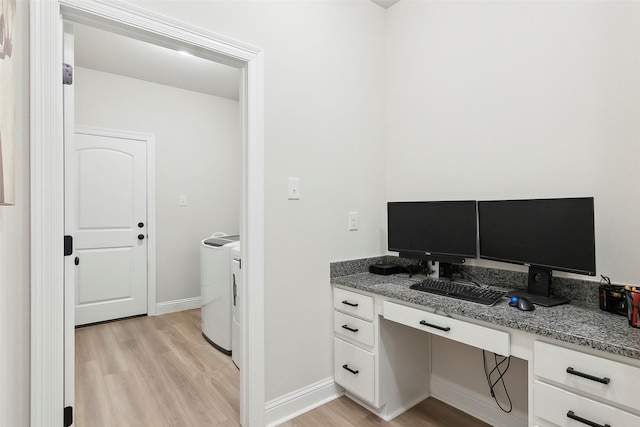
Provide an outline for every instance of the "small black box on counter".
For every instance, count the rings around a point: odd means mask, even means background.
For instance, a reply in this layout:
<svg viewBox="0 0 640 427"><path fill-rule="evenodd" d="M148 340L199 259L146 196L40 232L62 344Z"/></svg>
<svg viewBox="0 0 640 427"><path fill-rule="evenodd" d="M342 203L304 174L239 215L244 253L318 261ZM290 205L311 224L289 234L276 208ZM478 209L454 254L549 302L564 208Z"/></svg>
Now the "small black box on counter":
<svg viewBox="0 0 640 427"><path fill-rule="evenodd" d="M599 285L599 305L602 310L621 315L627 316L627 309L625 295L625 290L624 286L614 285Z"/></svg>
<svg viewBox="0 0 640 427"><path fill-rule="evenodd" d="M389 264L373 264L369 266L369 272L373 274L384 275L390 275L395 274L399 272L399 268L397 265Z"/></svg>

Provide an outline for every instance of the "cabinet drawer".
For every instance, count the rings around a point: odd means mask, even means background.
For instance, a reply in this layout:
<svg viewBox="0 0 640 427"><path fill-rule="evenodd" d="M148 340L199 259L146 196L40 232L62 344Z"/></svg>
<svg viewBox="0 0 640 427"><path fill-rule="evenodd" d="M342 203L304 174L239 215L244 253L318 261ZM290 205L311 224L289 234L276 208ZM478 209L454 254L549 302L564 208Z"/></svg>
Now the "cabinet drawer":
<svg viewBox="0 0 640 427"><path fill-rule="evenodd" d="M558 426L585 426L590 424L570 418L569 414L571 410L572 416L581 418L602 426L607 424L613 427L621 426L640 426L640 417L634 415L622 410L582 397L561 389L536 380L534 384L534 413L536 417Z"/></svg>
<svg viewBox="0 0 640 427"><path fill-rule="evenodd" d="M370 347L374 347L374 327L372 322L367 321L342 313L335 311L334 314L334 331L338 334L348 337L362 344Z"/></svg>
<svg viewBox="0 0 640 427"><path fill-rule="evenodd" d="M534 372L536 376L577 389L584 393L588 393L626 406L637 407L637 388L640 383L640 368L635 367L600 357L542 342L536 341L534 345ZM583 374L591 378L584 378ZM574 372L569 374L568 370Z"/></svg>
<svg viewBox="0 0 640 427"><path fill-rule="evenodd" d="M483 349L505 356L510 356L510 337L508 333L454 319L452 318L385 301L383 305L383 317L386 319L472 346Z"/></svg>
<svg viewBox="0 0 640 427"><path fill-rule="evenodd" d="M373 322L374 314L374 308L373 297L337 288L334 288L334 305L335 309Z"/></svg>
<svg viewBox="0 0 640 427"><path fill-rule="evenodd" d="M374 403L375 391L374 358L373 354L338 338L334 338L335 351L334 352L334 361L335 381L349 392L369 402Z"/></svg>

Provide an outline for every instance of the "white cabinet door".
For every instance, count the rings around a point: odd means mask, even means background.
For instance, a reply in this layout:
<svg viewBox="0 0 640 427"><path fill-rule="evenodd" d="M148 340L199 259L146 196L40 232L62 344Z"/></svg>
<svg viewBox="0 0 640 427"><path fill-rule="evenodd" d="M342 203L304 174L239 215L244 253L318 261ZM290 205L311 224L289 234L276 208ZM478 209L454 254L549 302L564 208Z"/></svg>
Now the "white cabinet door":
<svg viewBox="0 0 640 427"><path fill-rule="evenodd" d="M373 347L375 342L375 329L373 323L342 313L335 311L334 314L334 332L358 343L369 347Z"/></svg>
<svg viewBox="0 0 640 427"><path fill-rule="evenodd" d="M630 407L637 407L638 399L635 395L637 386L640 382L640 368L589 354L542 342L536 341L534 345L535 375L542 378L576 389L600 399L604 399Z"/></svg>
<svg viewBox="0 0 640 427"><path fill-rule="evenodd" d="M373 321L374 315L374 305L373 298L370 296L338 288L334 288L334 308L339 311L370 321Z"/></svg>
<svg viewBox="0 0 640 427"><path fill-rule="evenodd" d="M354 345L340 339L334 337L334 361L335 381L349 392L357 396L370 403L374 403L375 393L375 375L374 356L373 354Z"/></svg>
<svg viewBox="0 0 640 427"><path fill-rule="evenodd" d="M390 302L386 300L383 304L383 315L385 319L389 320L456 341L493 352L505 356L510 356L510 337L509 333L477 325L463 321Z"/></svg>
<svg viewBox="0 0 640 427"><path fill-rule="evenodd" d="M578 427L587 425L602 426L609 425L613 427L619 426L624 427L640 426L640 417L610 406L575 394L536 380L534 384L534 412L540 425L546 425L546 421L554 425L568 427Z"/></svg>

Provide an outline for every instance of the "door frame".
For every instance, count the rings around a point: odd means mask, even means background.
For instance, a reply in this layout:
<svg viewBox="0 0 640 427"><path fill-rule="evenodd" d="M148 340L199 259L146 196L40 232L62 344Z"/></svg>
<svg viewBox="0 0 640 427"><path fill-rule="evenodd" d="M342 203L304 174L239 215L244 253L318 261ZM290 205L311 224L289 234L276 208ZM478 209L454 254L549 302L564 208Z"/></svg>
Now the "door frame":
<svg viewBox="0 0 640 427"><path fill-rule="evenodd" d="M147 236L146 241L147 248L146 259L147 270L146 299L147 315L152 316L157 314L156 289L156 193L155 178L156 174L155 153L155 138L154 134L132 131L80 125L74 125L74 135L79 134L93 135L141 141L145 141L146 163L146 224L145 228ZM75 152L72 147L66 147L69 140L65 138L65 169L69 168L68 156ZM65 196L66 207L65 212L65 221L68 221L69 209L75 209L75 201L69 199ZM66 283L70 279L65 276L65 287L69 291L74 289L73 284ZM66 174L66 180L75 180L75 174ZM65 181L65 187L69 184Z"/></svg>
<svg viewBox="0 0 640 427"><path fill-rule="evenodd" d="M242 256L247 262L242 276L248 289L242 302L245 308L241 322L244 348L240 384L241 418L246 426L264 426L265 420L264 299L264 55L261 49L119 1L50 0L30 3L30 125L31 299L31 342L30 425L36 427L47 425L64 418L64 264L63 260L64 202L63 92L61 79L63 19L69 20L129 35L167 47L192 49L201 56L243 69L243 96L240 101L243 106L243 171L241 229L243 237Z"/></svg>

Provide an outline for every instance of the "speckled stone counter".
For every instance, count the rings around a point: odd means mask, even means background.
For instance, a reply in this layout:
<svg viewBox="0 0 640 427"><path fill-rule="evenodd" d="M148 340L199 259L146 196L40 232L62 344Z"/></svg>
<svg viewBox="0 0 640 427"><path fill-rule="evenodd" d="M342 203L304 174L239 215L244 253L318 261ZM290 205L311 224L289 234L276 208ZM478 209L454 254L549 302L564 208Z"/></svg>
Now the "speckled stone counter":
<svg viewBox="0 0 640 427"><path fill-rule="evenodd" d="M629 326L626 317L604 312L592 303L580 301L554 307L537 306L535 311L525 312L509 306L507 299L491 307L413 290L409 288L418 278L409 278L404 275L381 276L364 272L372 262L388 261L383 257L331 264L331 284L354 289L425 307L428 310L433 310L477 320L579 345L626 357L640 360L640 330Z"/></svg>

